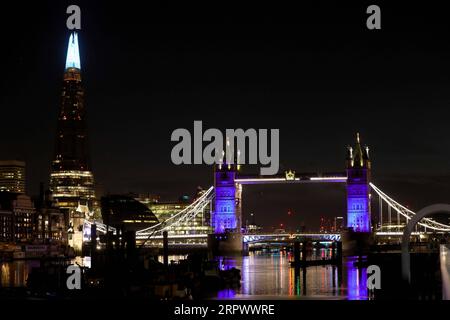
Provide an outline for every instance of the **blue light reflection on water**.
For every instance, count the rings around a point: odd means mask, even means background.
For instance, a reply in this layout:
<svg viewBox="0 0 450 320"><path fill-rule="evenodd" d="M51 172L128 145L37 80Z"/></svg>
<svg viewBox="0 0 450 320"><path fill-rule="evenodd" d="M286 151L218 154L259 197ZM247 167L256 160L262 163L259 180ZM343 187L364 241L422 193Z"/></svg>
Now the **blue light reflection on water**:
<svg viewBox="0 0 450 320"><path fill-rule="evenodd" d="M297 298L328 299L353 299L362 300L368 298L366 286L367 276L365 268L358 268L354 266L355 258L350 258L344 261L341 269L331 265L323 266L308 267L306 273L301 269L291 268L289 262L294 257L284 251L270 253L254 252L245 257L223 257L219 259L219 266L224 270L235 267L241 270L241 287L224 289L217 294L217 298L230 299L269 297L285 299ZM25 286L28 274L32 267L37 267L40 263L36 261L15 261L0 264L0 286L6 287L15 286ZM329 249L322 249L312 253L320 258L329 257ZM186 258L186 256L171 256L170 260L177 260ZM84 261L83 265L89 266L89 261Z"/></svg>
<svg viewBox="0 0 450 320"><path fill-rule="evenodd" d="M366 268L359 268L353 265L357 258L349 258L343 262L342 269L332 265L307 267L307 270L291 268L289 263L293 258L290 253L280 251L271 253L253 252L247 257L220 257L219 261L223 269L228 269L234 267L241 270L241 288L229 288L219 291L216 298L223 299L230 299L268 297L292 299L290 298L335 299L368 300L366 285L367 279ZM332 253L327 249L322 249L312 253L315 258L329 257Z"/></svg>
<svg viewBox="0 0 450 320"><path fill-rule="evenodd" d="M349 300L366 300L368 295L367 290L367 268L360 268L354 267L354 263L357 261L357 257L349 257L345 262L346 266L347 280L347 294Z"/></svg>

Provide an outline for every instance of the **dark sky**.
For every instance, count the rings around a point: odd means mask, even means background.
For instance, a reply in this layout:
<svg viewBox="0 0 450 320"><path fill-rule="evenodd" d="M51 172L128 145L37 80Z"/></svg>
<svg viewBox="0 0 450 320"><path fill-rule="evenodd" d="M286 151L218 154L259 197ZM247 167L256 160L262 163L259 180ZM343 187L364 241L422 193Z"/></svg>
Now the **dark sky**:
<svg viewBox="0 0 450 320"><path fill-rule="evenodd" d="M292 168L299 172L344 171L346 145L354 142L355 132L361 132L363 142L370 146L373 163L373 182L402 203L416 209L435 202L450 202L450 134L449 130L450 80L450 57L449 24L444 8L399 2L396 7L378 2L382 11L382 30L372 31L365 28L367 3L352 7L335 1L314 6L259 4L244 8L239 2L221 2L214 5L159 5L152 1L100 2L54 1L4 7L1 22L2 50L0 159L17 158L27 161L28 192L36 195L39 182L48 180L68 35L65 22L67 4L79 4L82 11L82 29L79 36L93 168L96 180L107 193L147 192L161 194L164 199L175 199L181 194L192 194L197 186L209 187L213 181L212 168L205 166L175 166L170 162L171 134L175 128L192 128L194 120L202 120L205 128L280 128L280 172ZM254 212L258 222L270 226L280 223L317 227L320 216L344 215L345 207L345 190L342 185L289 186L252 186L244 190L244 213ZM290 223L286 218L288 209L295 211Z"/></svg>

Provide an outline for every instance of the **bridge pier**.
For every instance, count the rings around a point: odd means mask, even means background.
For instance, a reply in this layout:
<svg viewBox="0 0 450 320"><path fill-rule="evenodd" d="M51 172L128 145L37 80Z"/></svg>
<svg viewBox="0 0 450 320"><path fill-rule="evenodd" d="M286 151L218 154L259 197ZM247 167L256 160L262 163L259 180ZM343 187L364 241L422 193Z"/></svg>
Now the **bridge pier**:
<svg viewBox="0 0 450 320"><path fill-rule="evenodd" d="M214 256L233 255L242 255L247 251L248 254L248 246L246 246L246 251L244 249L243 239L241 234L236 232L232 233L212 234L208 235L208 249Z"/></svg>
<svg viewBox="0 0 450 320"><path fill-rule="evenodd" d="M342 246L342 256L349 256L364 255L369 254L370 246L373 242L373 234L366 232L355 232L351 230L345 230L341 232Z"/></svg>
<svg viewBox="0 0 450 320"><path fill-rule="evenodd" d="M299 241L295 241L294 244L294 262L297 264L300 260L300 243Z"/></svg>
<svg viewBox="0 0 450 320"><path fill-rule="evenodd" d="M223 163L215 167L214 185L215 193L214 210L212 214L211 224L214 229L214 234L208 236L208 248L216 255L242 254L244 249L241 231L241 198L242 186L236 182L237 164L231 164Z"/></svg>
<svg viewBox="0 0 450 320"><path fill-rule="evenodd" d="M242 255L244 256L248 256L249 254L249 247L248 243L243 242L242 246L243 244Z"/></svg>

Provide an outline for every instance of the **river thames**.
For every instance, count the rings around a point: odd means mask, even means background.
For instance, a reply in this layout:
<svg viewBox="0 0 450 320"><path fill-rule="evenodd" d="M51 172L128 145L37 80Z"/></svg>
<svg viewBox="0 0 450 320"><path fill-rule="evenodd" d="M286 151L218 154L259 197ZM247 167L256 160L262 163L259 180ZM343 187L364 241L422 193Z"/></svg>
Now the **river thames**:
<svg viewBox="0 0 450 320"><path fill-rule="evenodd" d="M241 286L236 288L230 288L219 291L214 298L223 299L351 299L364 300L369 298L366 288L367 275L365 268L358 268L353 266L354 260L350 258L344 261L342 268L330 265L322 266L312 266L305 269L291 268L290 262L293 258L289 252L281 250L273 252L256 251L242 257L217 257L221 269L237 268L241 270ZM39 266L39 261L22 261L5 262L1 264L1 287L16 287L25 286L28 275L32 268ZM313 258L318 259L329 257L332 252L328 249L318 249L313 252ZM90 262L89 258L77 259L78 264L89 266ZM169 259L174 261L185 258L185 256L170 256Z"/></svg>
<svg viewBox="0 0 450 320"><path fill-rule="evenodd" d="M364 300L368 299L368 293L366 289L367 274L365 268L357 268L353 266L354 258L347 259L341 269L331 265L321 266L312 266L305 269L290 267L290 261L294 260L289 252L280 251L271 253L259 252L253 252L249 256L230 258L221 258L222 268L228 268L235 267L241 270L242 279L240 288L220 290L216 298L235 299L341 299ZM313 253L315 259L328 257L332 254L329 249L321 249Z"/></svg>

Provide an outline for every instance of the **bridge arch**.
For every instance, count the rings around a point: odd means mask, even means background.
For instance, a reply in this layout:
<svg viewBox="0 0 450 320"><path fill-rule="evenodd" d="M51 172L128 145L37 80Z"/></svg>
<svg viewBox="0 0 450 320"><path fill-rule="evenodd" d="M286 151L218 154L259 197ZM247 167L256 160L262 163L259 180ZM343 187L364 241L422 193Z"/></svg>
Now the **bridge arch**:
<svg viewBox="0 0 450 320"><path fill-rule="evenodd" d="M440 213L445 213L450 214L450 204L435 204L426 207L417 212L409 221L406 226L402 238L402 276L405 281L411 282L410 265L410 255L409 251L410 237L413 230L417 223L422 219L433 214Z"/></svg>

